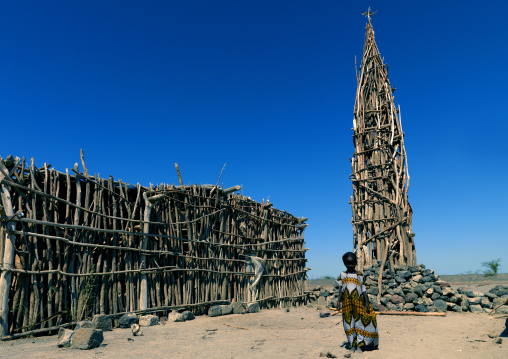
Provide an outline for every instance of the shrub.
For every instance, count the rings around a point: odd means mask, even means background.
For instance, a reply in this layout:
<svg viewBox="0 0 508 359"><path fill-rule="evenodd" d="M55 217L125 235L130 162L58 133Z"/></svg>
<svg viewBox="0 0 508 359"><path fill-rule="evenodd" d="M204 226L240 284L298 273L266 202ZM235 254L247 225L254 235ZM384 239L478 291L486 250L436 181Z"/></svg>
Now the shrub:
<svg viewBox="0 0 508 359"><path fill-rule="evenodd" d="M500 266L501 259L500 258L493 260L484 262L483 261L481 265L486 268L488 269L484 271L484 275L487 276L493 276L497 274Z"/></svg>

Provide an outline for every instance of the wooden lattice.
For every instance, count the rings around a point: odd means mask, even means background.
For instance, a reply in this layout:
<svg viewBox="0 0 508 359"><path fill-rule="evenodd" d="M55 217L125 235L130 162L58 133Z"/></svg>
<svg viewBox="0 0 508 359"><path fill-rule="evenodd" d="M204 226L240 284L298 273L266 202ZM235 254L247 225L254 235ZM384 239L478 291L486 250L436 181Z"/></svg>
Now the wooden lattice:
<svg viewBox="0 0 508 359"><path fill-rule="evenodd" d="M404 140L400 119L400 110L395 107L393 95L394 89L390 84L387 73L389 67L384 64L376 44L369 12L365 13L368 17L363 55L357 79L357 88L353 123L355 151L352 160L352 175L353 193L351 197L354 250L357 255L360 270L365 266L371 265L373 260L389 261L390 265L416 265L416 258L413 234L411 229L412 217L412 210L408 200L409 178Z"/></svg>

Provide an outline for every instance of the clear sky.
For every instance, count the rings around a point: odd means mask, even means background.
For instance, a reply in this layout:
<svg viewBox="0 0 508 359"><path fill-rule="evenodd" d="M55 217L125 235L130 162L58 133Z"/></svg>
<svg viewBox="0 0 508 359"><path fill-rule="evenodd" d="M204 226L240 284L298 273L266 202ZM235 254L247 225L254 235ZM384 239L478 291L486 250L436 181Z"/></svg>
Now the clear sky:
<svg viewBox="0 0 508 359"><path fill-rule="evenodd" d="M366 21L360 13L370 7L378 12L372 20L378 46L389 68L389 79L396 88L395 101L400 106L410 175L409 200L414 211L413 224L418 261L440 274L454 274L479 270L483 261L501 258L501 272L508 271L507 203L508 61L507 1L407 1L283 0L79 1L19 1L0 3L0 107L1 129L0 156L34 157L38 167L46 162L63 172L79 160L79 149L83 148L89 172L144 185L179 182L173 164L178 161L184 183L215 184L225 162L226 166L221 181L225 187L243 185L243 194L257 201L269 198L275 207L309 219L305 236L311 277L334 275L343 269L341 255L352 248L350 158L353 152L352 123L356 85L354 60L361 61Z"/></svg>

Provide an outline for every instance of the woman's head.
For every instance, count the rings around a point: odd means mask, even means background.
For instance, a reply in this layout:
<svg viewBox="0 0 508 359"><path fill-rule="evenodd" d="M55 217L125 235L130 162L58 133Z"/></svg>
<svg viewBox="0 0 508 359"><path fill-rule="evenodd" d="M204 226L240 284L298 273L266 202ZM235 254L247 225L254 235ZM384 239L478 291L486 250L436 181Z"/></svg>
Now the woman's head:
<svg viewBox="0 0 508 359"><path fill-rule="evenodd" d="M357 263L357 259L355 254L351 252L347 252L342 257L344 265L346 266L348 272L354 272Z"/></svg>

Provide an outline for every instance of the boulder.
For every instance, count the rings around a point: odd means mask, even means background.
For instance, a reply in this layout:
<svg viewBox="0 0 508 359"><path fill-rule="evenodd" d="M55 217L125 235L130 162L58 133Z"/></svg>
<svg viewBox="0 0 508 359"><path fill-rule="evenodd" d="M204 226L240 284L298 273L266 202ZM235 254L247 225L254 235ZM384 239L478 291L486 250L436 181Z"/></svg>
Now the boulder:
<svg viewBox="0 0 508 359"><path fill-rule="evenodd" d="M494 312L497 314L508 314L508 305L504 305L500 307Z"/></svg>
<svg viewBox="0 0 508 359"><path fill-rule="evenodd" d="M94 328L95 330L95 323L92 321L81 321L77 322L74 328L74 330L76 330L82 328Z"/></svg>
<svg viewBox="0 0 508 359"><path fill-rule="evenodd" d="M481 299L483 298L480 297L470 297L468 298L470 305L479 305L481 303Z"/></svg>
<svg viewBox="0 0 508 359"><path fill-rule="evenodd" d="M412 279L412 280L416 282L420 282L420 281L423 277L423 276L418 274L418 275L413 276Z"/></svg>
<svg viewBox="0 0 508 359"><path fill-rule="evenodd" d="M394 304L390 302L388 302L386 306L386 308L390 311L402 311L404 307L403 306L402 304Z"/></svg>
<svg viewBox="0 0 508 359"><path fill-rule="evenodd" d="M73 335L72 342L70 347L76 349L89 350L98 347L102 343L104 339L103 335L103 331L99 329L89 328L80 328L75 330Z"/></svg>
<svg viewBox="0 0 508 359"><path fill-rule="evenodd" d="M437 309L440 312L446 312L448 308L448 306L446 302L440 299L438 299L434 301L433 304Z"/></svg>
<svg viewBox="0 0 508 359"><path fill-rule="evenodd" d="M410 292L412 293L409 293L405 295L405 299L406 303L411 303L415 301L417 298L418 300L418 295L414 293Z"/></svg>
<svg viewBox="0 0 508 359"><path fill-rule="evenodd" d="M385 306L380 303L371 303L372 306L375 311L385 311L388 309Z"/></svg>
<svg viewBox="0 0 508 359"><path fill-rule="evenodd" d="M252 303L247 303L246 308L246 312L249 313L255 313L259 312L260 308L260 306L258 302L250 302Z"/></svg>
<svg viewBox="0 0 508 359"><path fill-rule="evenodd" d="M403 278L407 280L407 279L411 277L411 272L408 270L404 270L397 272L397 274L398 276Z"/></svg>
<svg viewBox="0 0 508 359"><path fill-rule="evenodd" d="M493 306L489 299L490 298L485 297L481 297L480 305L484 308L487 308L492 309Z"/></svg>
<svg viewBox="0 0 508 359"><path fill-rule="evenodd" d="M395 294L390 297L390 302L394 304L403 304L405 303L405 299L402 296L396 295Z"/></svg>
<svg viewBox="0 0 508 359"><path fill-rule="evenodd" d="M377 295L379 292L379 288L374 286L370 287L367 291L367 293L373 295Z"/></svg>
<svg viewBox="0 0 508 359"><path fill-rule="evenodd" d="M429 312L429 310L425 305L419 304L420 305L416 305L414 309L416 310L414 311L421 312Z"/></svg>
<svg viewBox="0 0 508 359"><path fill-rule="evenodd" d="M404 305L404 309L407 311L413 311L415 307L416 306L412 303L405 303Z"/></svg>
<svg viewBox="0 0 508 359"><path fill-rule="evenodd" d="M220 306L216 305L215 306L211 306L208 311L208 316L211 317L222 316L222 309Z"/></svg>
<svg viewBox="0 0 508 359"><path fill-rule="evenodd" d="M135 324L137 321L137 315L133 313L126 313L128 314L124 314L119 320L119 327L122 328L131 328L132 324Z"/></svg>
<svg viewBox="0 0 508 359"><path fill-rule="evenodd" d="M496 285L496 286L489 291L489 292L494 294L498 296L499 297L504 295L508 295L508 286L504 285Z"/></svg>
<svg viewBox="0 0 508 359"><path fill-rule="evenodd" d="M57 346L62 348L70 347L74 331L60 327L58 334L57 345Z"/></svg>
<svg viewBox="0 0 508 359"><path fill-rule="evenodd" d="M434 301L438 299L442 299L442 296L441 295L437 293L433 293L430 298ZM444 297L447 299L448 301L448 297Z"/></svg>
<svg viewBox="0 0 508 359"><path fill-rule="evenodd" d="M95 325L95 328L104 331L111 331L112 329L112 320L106 315L101 314L97 314L93 317L92 321Z"/></svg>
<svg viewBox="0 0 508 359"><path fill-rule="evenodd" d="M143 336L143 332L141 330L140 326L137 324L132 324L131 329L134 336Z"/></svg>
<svg viewBox="0 0 508 359"><path fill-rule="evenodd" d="M330 294L331 293L327 290L324 290L320 292L319 295L319 296L324 297L328 297Z"/></svg>
<svg viewBox="0 0 508 359"><path fill-rule="evenodd" d="M457 312L462 312L462 310L461 306L460 306L456 304L451 302L447 302L448 307L448 311L449 310Z"/></svg>
<svg viewBox="0 0 508 359"><path fill-rule="evenodd" d="M139 318L139 326L144 327L152 326L157 325L159 324L159 320L158 316L154 315L144 315Z"/></svg>
<svg viewBox="0 0 508 359"><path fill-rule="evenodd" d="M180 314L182 314L185 321L193 320L195 319L195 315L190 311L186 310L188 311L184 311Z"/></svg>
<svg viewBox="0 0 508 359"><path fill-rule="evenodd" d="M497 297L499 298L494 298L492 303L494 307L496 307L500 305L504 305L502 304L507 303L507 300L503 298Z"/></svg>
<svg viewBox="0 0 508 359"><path fill-rule="evenodd" d="M485 313L486 311L478 304L473 304L475 305L470 305L470 307L469 308L472 313Z"/></svg>
<svg viewBox="0 0 508 359"><path fill-rule="evenodd" d="M485 293L484 292L484 296L490 299L490 301L492 301L496 298L498 298L498 296L496 294L489 292Z"/></svg>
<svg viewBox="0 0 508 359"><path fill-rule="evenodd" d="M233 305L231 304L227 304L229 305L218 305L220 306L222 311L222 315L228 315L233 313Z"/></svg>
<svg viewBox="0 0 508 359"><path fill-rule="evenodd" d="M168 314L168 321L175 322L183 322L185 321L185 317L183 313L180 313L176 311L174 311Z"/></svg>
<svg viewBox="0 0 508 359"><path fill-rule="evenodd" d="M405 283L406 281L407 280L402 277L398 276L396 276L395 279L396 282L399 283Z"/></svg>
<svg viewBox="0 0 508 359"><path fill-rule="evenodd" d="M233 314L245 314L245 308L242 302L234 302L232 303L233 307Z"/></svg>
<svg viewBox="0 0 508 359"><path fill-rule="evenodd" d="M451 287L443 287L442 290L442 294L445 296L451 297L452 296L456 293L455 292Z"/></svg>

